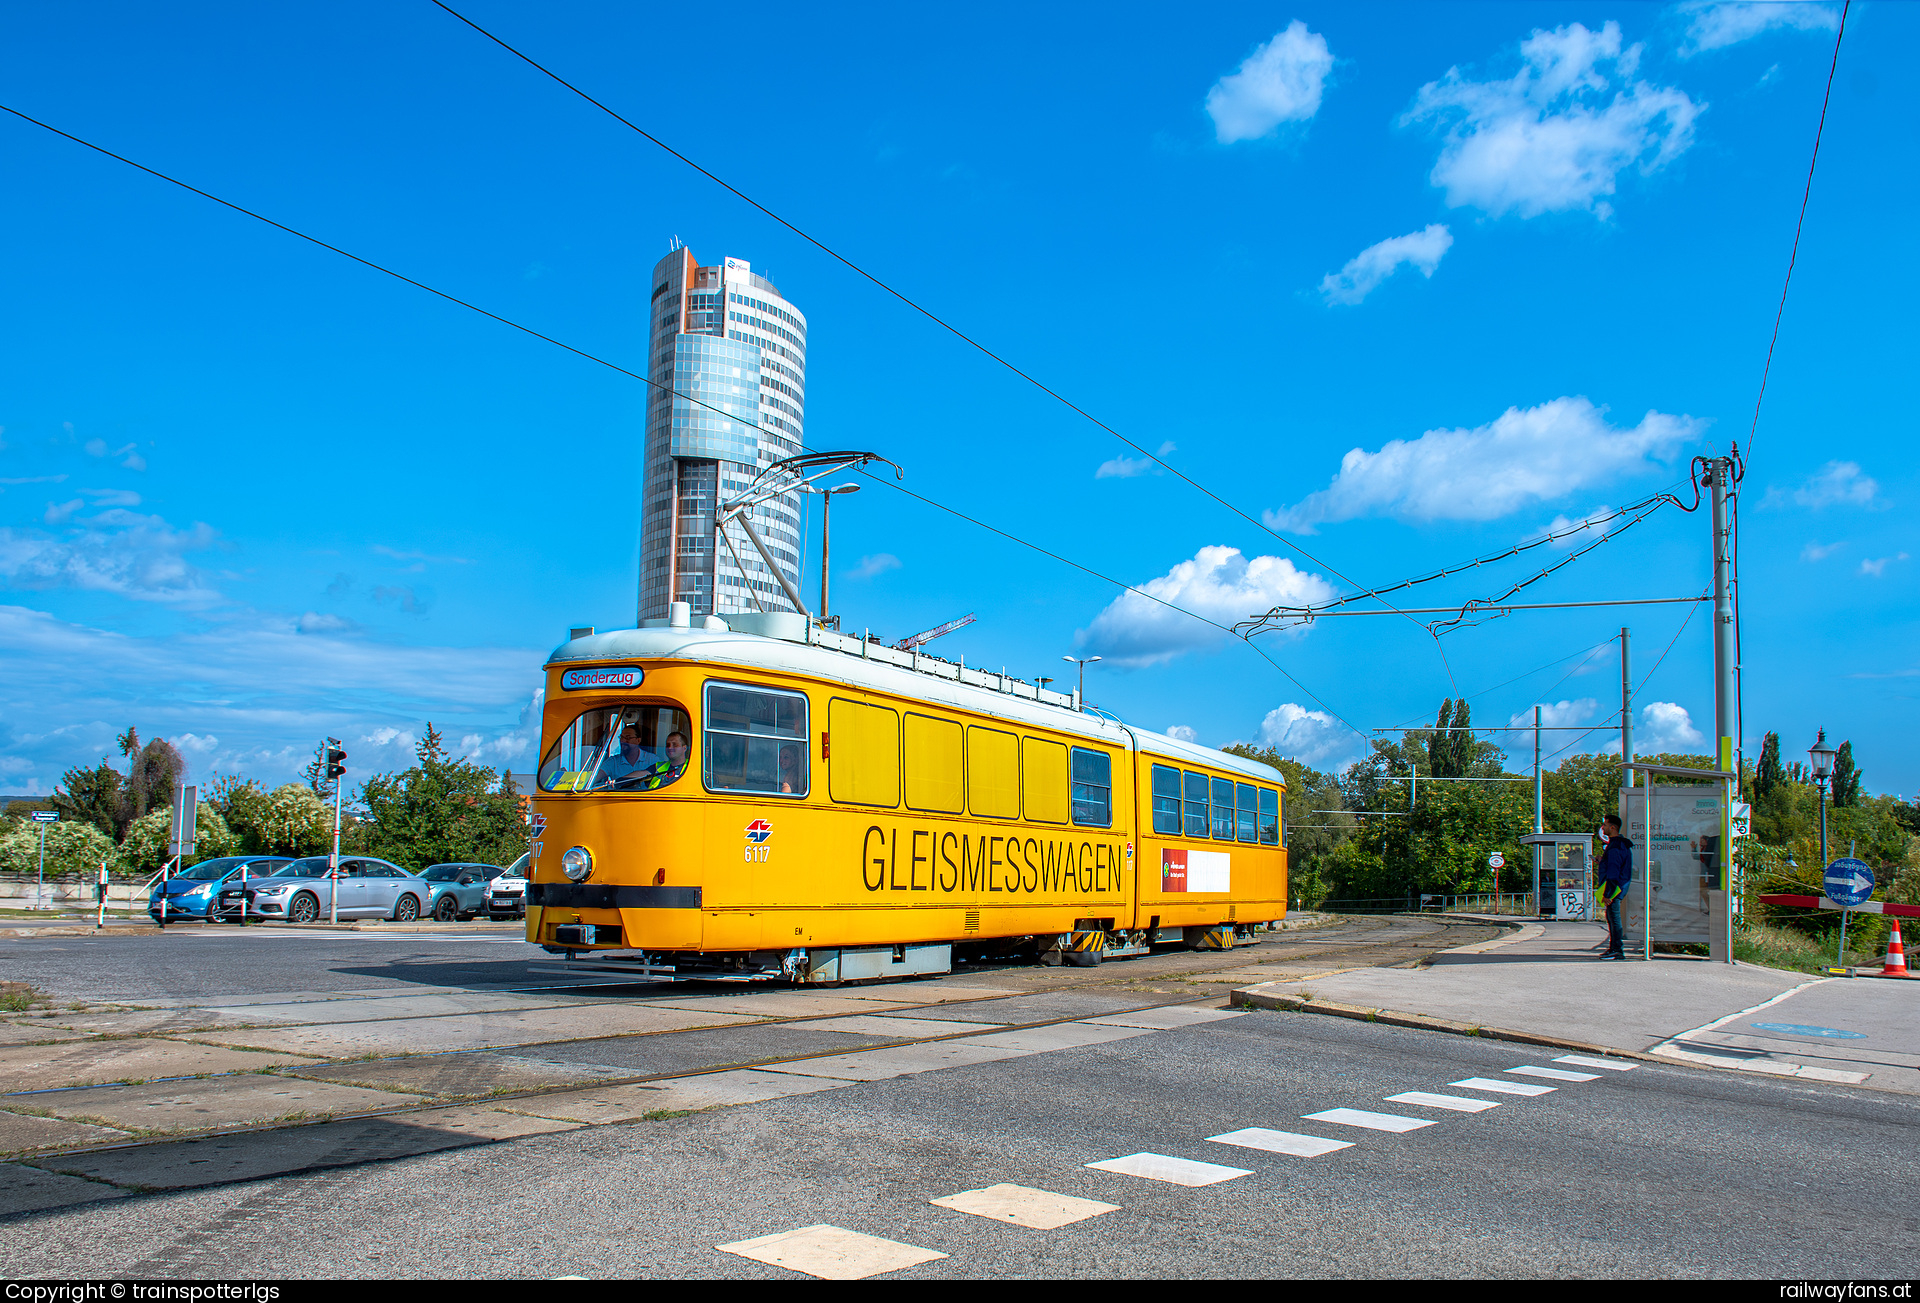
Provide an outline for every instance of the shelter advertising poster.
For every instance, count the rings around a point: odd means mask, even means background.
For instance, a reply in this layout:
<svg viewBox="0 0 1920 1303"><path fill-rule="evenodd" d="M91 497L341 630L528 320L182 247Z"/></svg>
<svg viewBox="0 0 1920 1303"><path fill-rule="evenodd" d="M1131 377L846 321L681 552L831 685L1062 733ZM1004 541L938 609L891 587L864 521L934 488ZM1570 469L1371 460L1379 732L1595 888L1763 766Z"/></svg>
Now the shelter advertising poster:
<svg viewBox="0 0 1920 1303"><path fill-rule="evenodd" d="M1709 939L1709 891L1717 885L1719 844L1722 833L1722 794L1706 786L1675 786L1621 789L1620 795L1625 833L1633 843L1634 879L1621 903L1622 923L1629 939L1641 941L1648 910L1642 895L1651 888L1651 931L1654 942L1706 944ZM1646 808L1648 792L1653 792L1653 821L1649 833Z"/></svg>

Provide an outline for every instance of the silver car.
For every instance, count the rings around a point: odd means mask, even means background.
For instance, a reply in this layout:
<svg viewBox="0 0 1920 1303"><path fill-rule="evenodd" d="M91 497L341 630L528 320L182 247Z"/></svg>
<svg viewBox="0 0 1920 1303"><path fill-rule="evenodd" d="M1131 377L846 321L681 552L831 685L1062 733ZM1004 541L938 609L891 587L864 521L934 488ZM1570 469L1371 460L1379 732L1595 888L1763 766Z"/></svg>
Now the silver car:
<svg viewBox="0 0 1920 1303"><path fill-rule="evenodd" d="M404 922L422 917L431 896L431 884L387 861L365 856L341 857L338 877L328 877L329 857L315 856L297 860L268 877L250 879L244 888L234 882L222 890L222 912L226 913L231 895L233 912L238 915L241 893L246 892L248 914L261 920L280 919L293 922L313 922L331 915L342 919L381 918Z"/></svg>

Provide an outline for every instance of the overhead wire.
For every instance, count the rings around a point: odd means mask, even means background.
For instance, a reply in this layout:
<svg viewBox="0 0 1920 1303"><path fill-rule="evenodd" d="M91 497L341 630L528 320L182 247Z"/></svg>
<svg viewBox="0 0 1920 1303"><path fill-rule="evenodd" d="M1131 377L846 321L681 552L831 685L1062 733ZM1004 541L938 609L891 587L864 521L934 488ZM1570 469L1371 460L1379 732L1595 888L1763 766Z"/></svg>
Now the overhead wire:
<svg viewBox="0 0 1920 1303"><path fill-rule="evenodd" d="M1629 701L1629 709L1645 688L1685 631L1699 607L1697 603L1689 606L1685 617L1667 646L1632 691ZM1545 757L1542 763L1560 755L1575 746L1592 732L1616 726L1613 720L1603 720L1585 731L1562 747ZM1524 726L1514 731L1526 732Z"/></svg>
<svg viewBox="0 0 1920 1303"><path fill-rule="evenodd" d="M1300 556L1350 585L1358 586L1354 580L1168 462L1162 456L1124 434L928 308L634 122L566 78L440 0L430 0L438 8L712 182L984 356L1108 434L1236 516L1282 543ZM1443 650L1440 655L1451 683L1454 677ZM1410 615L1404 616L1417 627L1424 627Z"/></svg>
<svg viewBox="0 0 1920 1303"><path fill-rule="evenodd" d="M645 376L330 243L70 133L1 103L0 110L66 139L269 226L594 363L731 420L734 414L672 389ZM1231 634L1230 628L1184 607L1070 559L904 487L863 471L869 477L949 514L1170 609ZM1306 695L1355 733L1360 731L1259 647L1253 648Z"/></svg>

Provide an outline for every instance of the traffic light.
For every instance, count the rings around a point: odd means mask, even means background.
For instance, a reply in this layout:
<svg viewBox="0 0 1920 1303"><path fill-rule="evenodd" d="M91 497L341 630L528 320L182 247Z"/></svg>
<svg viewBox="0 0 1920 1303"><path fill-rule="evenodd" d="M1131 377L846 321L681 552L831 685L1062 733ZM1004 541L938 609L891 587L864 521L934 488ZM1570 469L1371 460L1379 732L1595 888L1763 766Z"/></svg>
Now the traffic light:
<svg viewBox="0 0 1920 1303"><path fill-rule="evenodd" d="M330 745L326 748L325 757L325 776L330 780L342 777L345 773L345 761L347 757L347 753L337 745Z"/></svg>

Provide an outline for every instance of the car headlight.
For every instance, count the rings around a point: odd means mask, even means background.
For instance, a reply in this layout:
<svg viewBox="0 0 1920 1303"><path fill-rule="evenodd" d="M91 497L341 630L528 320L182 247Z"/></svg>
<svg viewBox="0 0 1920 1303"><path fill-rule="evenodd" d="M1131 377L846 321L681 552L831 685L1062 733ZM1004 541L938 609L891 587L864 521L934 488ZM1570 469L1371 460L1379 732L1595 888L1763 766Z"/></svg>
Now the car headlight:
<svg viewBox="0 0 1920 1303"><path fill-rule="evenodd" d="M592 857L590 851L582 846L574 846L565 852L561 860L562 871L568 879L574 882L581 882L588 879L592 871Z"/></svg>

